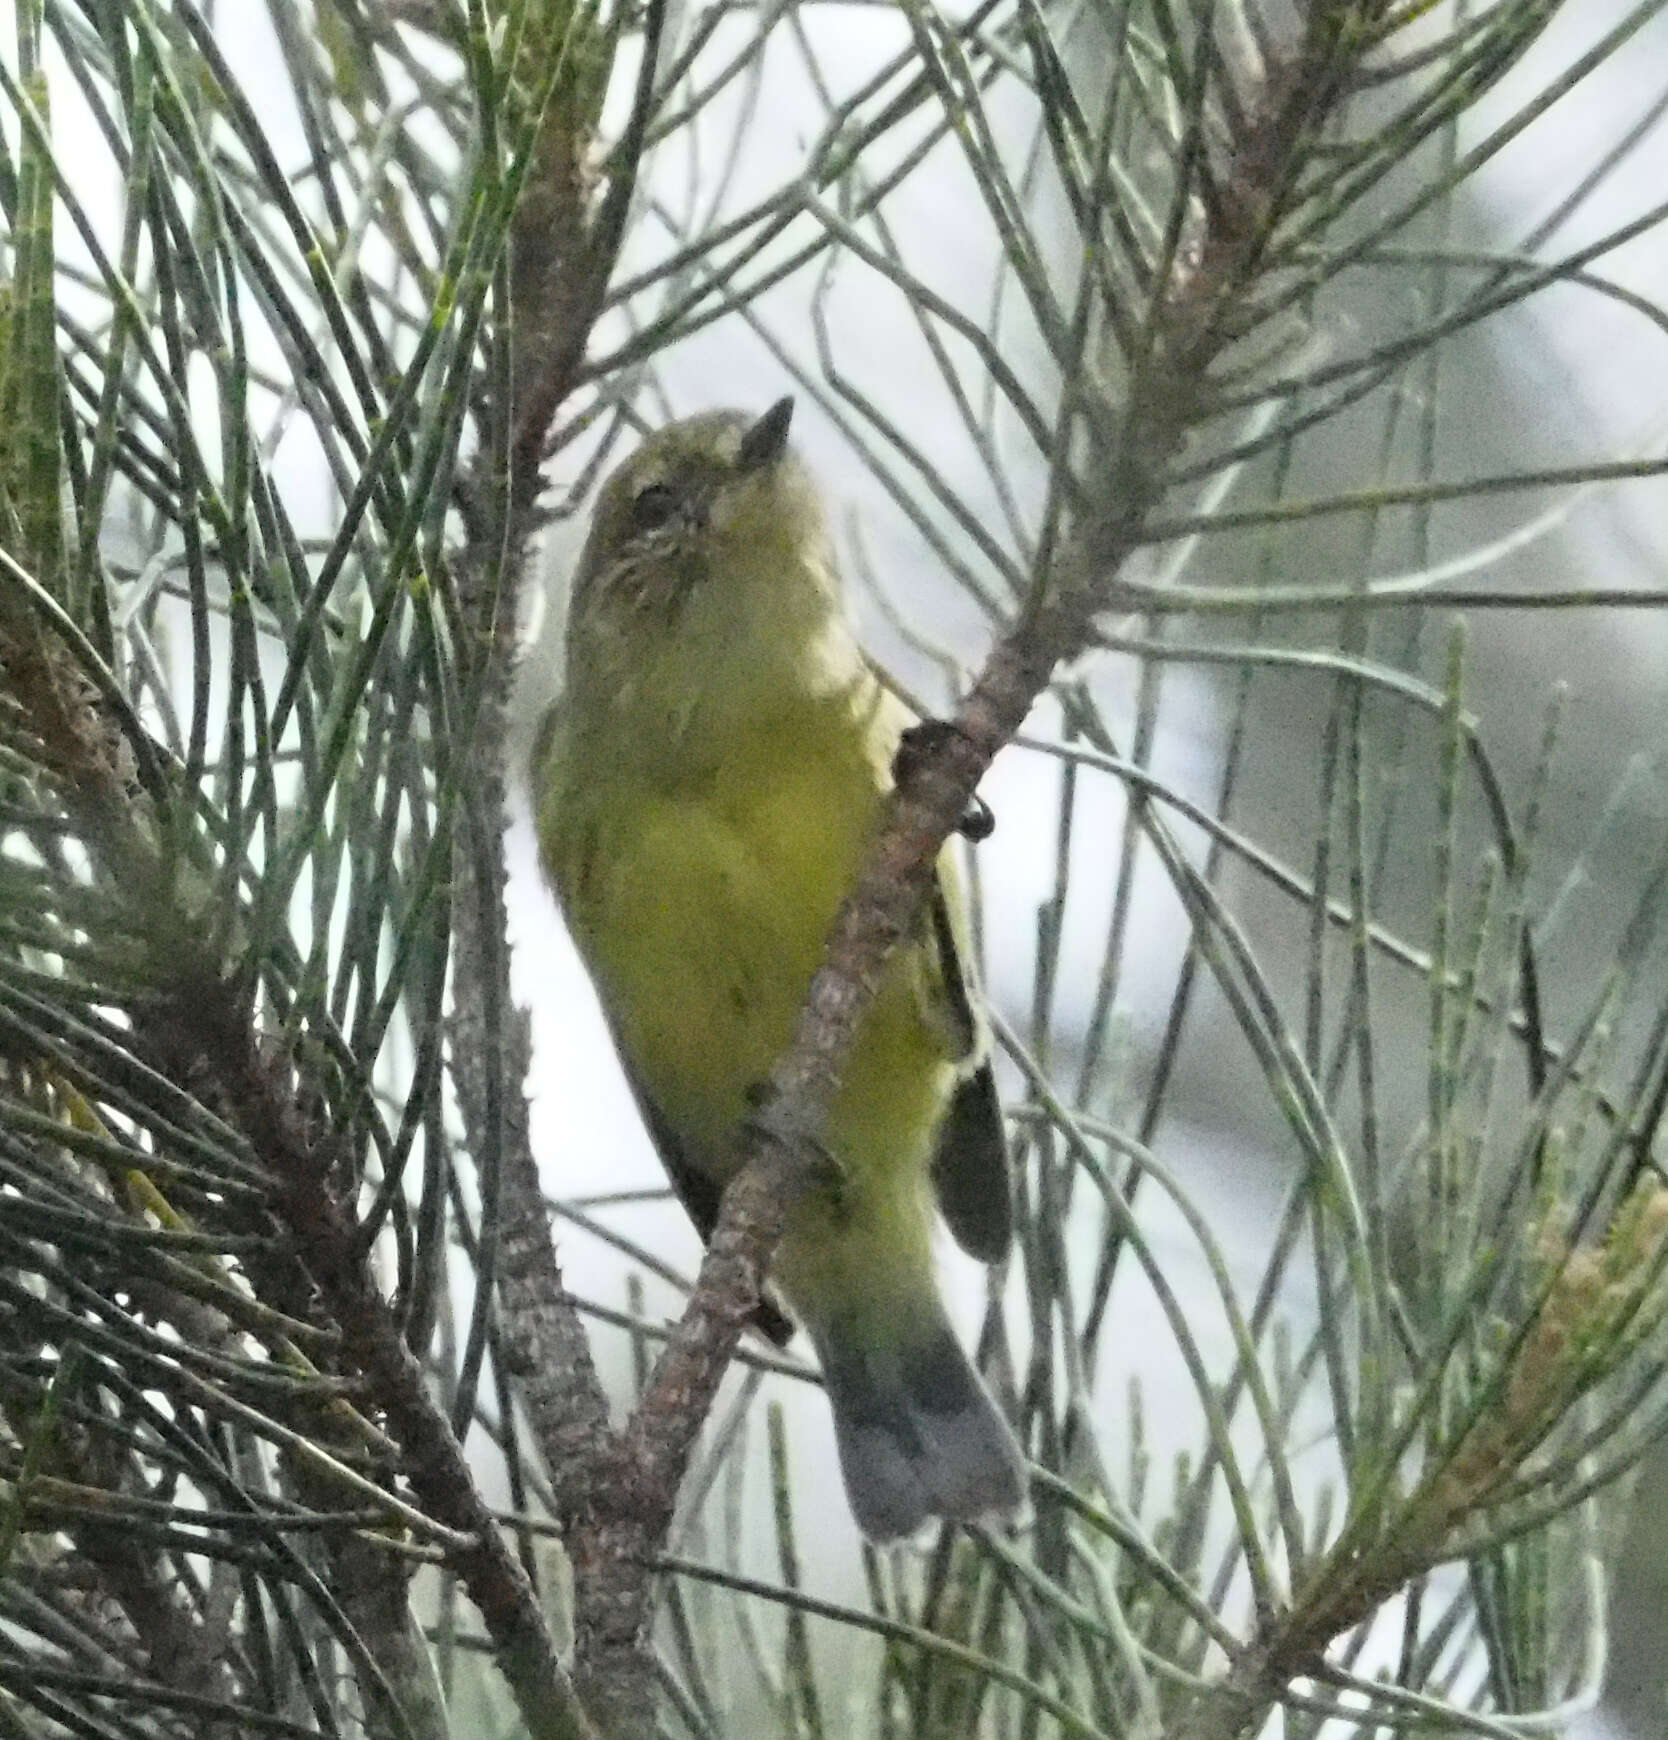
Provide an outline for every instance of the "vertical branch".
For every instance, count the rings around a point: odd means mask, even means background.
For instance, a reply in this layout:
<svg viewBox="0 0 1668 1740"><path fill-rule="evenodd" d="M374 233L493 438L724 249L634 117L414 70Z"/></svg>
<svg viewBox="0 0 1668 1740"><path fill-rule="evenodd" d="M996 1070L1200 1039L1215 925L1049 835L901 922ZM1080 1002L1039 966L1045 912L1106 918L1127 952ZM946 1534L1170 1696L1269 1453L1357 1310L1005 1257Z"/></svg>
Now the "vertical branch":
<svg viewBox="0 0 1668 1740"><path fill-rule="evenodd" d="M651 1566L664 1541L687 1458L750 1311L792 1201L817 1170L820 1134L853 1040L893 949L907 932L938 855L996 753L1013 738L1057 666L1088 645L1096 613L1114 603L1118 575L1164 490L1168 465L1187 430L1210 410L1208 370L1235 336L1233 304L1254 274L1284 194L1292 152L1335 102L1352 56L1339 47L1347 21L1317 7L1308 39L1286 59L1271 59L1233 118L1238 131L1221 157L1230 166L1201 198L1179 195L1165 276L1153 299L1126 406L1097 453L1092 500L1051 565L1036 575L1028 608L993 652L952 723L934 725L899 776L864 868L837 917L790 1046L776 1064L762 1108L737 1139L736 1170L690 1303L617 1449L600 1508L572 1542L577 1575L598 1597L581 1608L577 1673L582 1686L617 1683L619 1666L641 1647L651 1611ZM1222 1690L1248 1723L1266 1684L1282 1683L1289 1664L1282 1658L1261 1663L1254 1683ZM1063 431L1054 464L1066 464Z"/></svg>
<svg viewBox="0 0 1668 1740"><path fill-rule="evenodd" d="M605 33L583 5L558 20L554 6L530 25L530 62L540 41L561 43L552 90L538 123L529 176L512 221L508 266L498 280L508 331L501 330L493 405L494 507L475 516L475 533L460 565L460 596L475 661L479 712L465 762L466 820L457 837L453 1004L448 1024L452 1070L473 1153L492 1156L498 1185L499 1349L528 1417L571 1542L579 1537L607 1479L615 1443L584 1328L565 1291L529 1127L525 1090L531 1066L530 1022L511 999L507 934L505 714L544 451L552 422L572 393L623 236L648 126L667 0L649 0L630 120L617 146L605 195L597 201L590 164L597 119L619 37L617 22ZM632 1647L617 1666L617 1683L589 1683L582 1695L616 1733L651 1731L655 1673L635 1630ZM575 1553L576 1611L582 1631L598 1595ZM634 1712L629 1726L616 1719L622 1707Z"/></svg>
<svg viewBox="0 0 1668 1740"><path fill-rule="evenodd" d="M0 90L19 119L19 173L0 160L0 197L11 217L17 282L0 296L0 732L7 778L0 1038L29 1067L50 1056L107 1112L108 1127L23 1107L5 1132L6 1318L44 1309L30 1356L42 1366L92 1335L150 1358L158 1327L175 1332L182 1401L167 1424L207 1423L230 1469L274 1426L323 1459L340 1409L371 1475L323 1472L315 1497L289 1471L258 1495L306 1505L317 1609L296 1607L287 1635L263 1634L261 1557L242 1528L158 1546L117 1511L61 1530L123 1668L149 1653L161 1685L227 1707L274 1685L290 1716L337 1727L331 1650L342 1647L372 1731L439 1740L449 1722L409 1603L409 1566L442 1552L473 1598L534 1740L657 1732L663 1688L650 1649L658 1568L693 1448L797 1192L821 1167L819 1137L855 1034L945 840L1060 661L1085 650L1102 610L1140 600L1156 656L1194 659L1160 615L1205 592L1125 581L1128 556L1181 525L1222 529L1218 509L1265 436L1224 449L1231 420L1283 405L1281 442L1313 426L1421 346L1488 312L1484 294L1332 372L1264 370L1272 313L1331 284L1365 246L1328 239L1391 159L1407 165L1441 102L1471 100L1537 30L1554 0L1505 0L1460 24L1451 50L1377 54L1412 18L1420 34L1440 23L1380 0L1304 0L1268 13L1159 4L1132 55L1127 5L1092 21L1114 40L1109 101L1100 131L1075 111L1079 84L1030 0L988 0L955 22L906 4L914 41L871 84L836 102L813 69L827 121L806 170L735 216L731 174L746 159L747 123L718 176L691 175L699 206L658 266L619 289L622 345L586 368L650 138L682 134L694 159L749 57L765 87L766 41L780 20L810 61L814 34L791 1L756 13L740 58L718 34L737 23L716 5L661 65L668 0L387 0L369 9L326 5L317 34L279 29L309 157L286 171L243 97L213 103L215 26L189 4L164 28L141 0L20 10L29 44ZM778 347L757 295L828 248L902 290L992 476L1012 547L924 459L905 453L1019 596L1033 539L1002 453L975 431L954 357L932 335L957 330L1052 468L1028 597L954 721L924 729L873 854L832 932L792 1045L737 1143L736 1178L686 1316L622 1432L612 1428L584 1327L564 1287L529 1132L527 1017L511 1002L504 839L509 801L504 728L521 594L538 530L542 464L587 384L604 411L637 377L617 372L735 310ZM1639 1203L1603 1245L1544 1255L1548 1226L1503 1210L1498 1227L1536 1234L1484 1275L1476 1216L1443 1223L1452 1326L1420 1346L1398 1343L1378 1314L1391 1297L1381 1206L1341 1224L1334 1182L1354 1209L1342 1140L1312 1144L1323 1329L1268 1396L1258 1346L1291 1252L1282 1247L1219 1397L1191 1366L1213 1437L1177 1479L1166 1560L1132 1522L1075 1508L1093 1479L1143 1515L1139 1419L1127 1494L1045 1432L1039 1454L1068 1468L1072 1507L1050 1511L1011 1587L984 1550L986 1581L964 1618L953 1563L981 1550L948 1534L919 1600L906 1588L891 1603L893 1660L959 1660L979 1691L966 1701L923 1668L916 1717L949 1733L1004 1683L1066 1730L1118 1727L1227 1740L1262 1727L1297 1679L1341 1689L1370 1619L1444 1557L1492 1555L1534 1527L1538 1564L1559 1553L1547 1531L1661 1416L1646 1378L1571 1410L1630 1351L1655 1356L1668 1223L1662 1197ZM1219 977L1269 1087L1320 1127L1321 962L1347 924L1367 1123L1372 1106L1367 951L1390 934L1368 912L1362 658L1343 662L1333 764L1349 798L1349 907L1319 868L1309 903L1315 1022L1306 1054L1289 1045L1273 987L1215 897L1202 906L1164 823L1171 793L1136 770L1129 838L1146 829L1196 926L1197 961ZM880 213L940 138L974 171L1006 275L1025 292L1065 400L1051 421L981 330L906 267ZM114 326L82 329L55 302L53 206L84 221L38 102L37 13L75 57L77 77L132 190L154 180L149 251L98 262ZM575 1577L576 1661L567 1673L513 1538L484 1502L464 1449L489 1346L514 1469L530 1421ZM1667 1092L1663 1011L1631 1097L1608 1101L1599 1044L1574 1046L1531 1116L1535 1166L1547 1199L1602 1110L1607 1164L1592 1175L1592 1218L1614 1195L1605 1178L1625 1150L1644 1166ZM1029 175L1008 176L1008 111L985 107L1030 29L1038 72L1022 99L1048 113L1061 177L1085 238L1079 319L1055 311ZM1521 1015L1480 985L1491 908L1463 946L1435 950L1438 1071L1455 1140L1470 1138L1471 1058L1495 1009L1542 1056L1522 893L1511 915L1524 953ZM431 1300L445 1294L448 1203L459 1205L438 1089L444 1049L480 1190L477 1290L455 1394L432 1395ZM1324 1508L1306 1528L1276 1443L1324 1355L1344 1449L1350 1508L1336 1531ZM365 95L402 46L389 20L446 30L466 12L479 173L457 177L468 102L418 78L415 109ZM321 566L264 467L300 414L350 506ZM135 684L118 661L167 623L182 572L189 583L197 703L170 759L140 721L171 715L163 659ZM113 1231L95 1171L83 1196L59 1191L89 1161L142 1168L154 1159L195 1221L135 1208ZM265 439L256 439L238 299L280 339L293 377ZM1274 1452L1277 1537L1259 1526L1230 1455L1228 1427L1246 1395ZM146 559L99 572L107 477L156 509ZM821 286L811 314L824 381L883 439L908 445L850 372ZM435 1519L434 1544L402 1554L362 1512L333 1514L336 1481ZM1359 149L1340 101L1417 86L1405 122ZM194 456L197 402L177 396L205 358L214 363L222 465ZM79 1481L123 1499L152 1483L144 1436ZM419 1037L397 1136L381 1105L404 1023ZM1067 697L1070 728L1114 771L1088 678ZM785 1658L802 1726L824 1720L795 1621ZM1113 1611L1127 1603L1126 1637L1062 1603L1100 1576ZM1214 1591L1202 1568L1220 1486L1237 1506ZM1408 1622L1401 1679L1428 1683L1436 1629ZM406 1162L420 1128L428 1166L420 1225L407 1225ZM1371 1688L1344 1716L1442 1716ZM1165 1097L1193 967L1173 1007L1149 1122ZM1208 514L1159 520L1166 491L1218 488ZM89 385L103 371L92 487L79 452ZM600 114L611 83L631 101L619 141L602 150ZM62 580L67 505L77 507L80 581ZM261 687L264 656L289 640L276 708ZM1092 1374L1074 1357L1065 1401L1084 1420ZM363 270L392 239L399 277L391 292ZM1103 1262L1085 1332L1092 1353L1115 1254ZM198 1240L225 1244L230 1269L191 1271ZM312 883L291 954L285 912L304 872ZM964 1624L990 1660L933 1650ZM1025 1623L1024 1675L1002 1678L1015 1619ZM473 476L455 475L466 416L480 436ZM398 1262L392 1305L372 1274L370 1247ZM159 1704L155 1731L222 1713ZM1115 958L1095 1006L1092 1053L1114 1002ZM1560 273L1487 280L1508 301ZM415 335L416 359L391 392L388 361ZM224 712L218 611L234 624ZM78 1696L95 1727L113 1678ZM229 1307L236 1339L192 1332ZM1448 779L1463 779L1456 690ZM1249 1589L1242 1644L1222 1616ZM781 1581L798 1582L789 1531L781 1529ZM695 61L709 42L727 70L714 81ZM1516 1347L1500 1353L1495 1318L1514 1316ZM818 237L801 250L786 228L809 216ZM1494 147L1443 168L1449 188ZM1384 599L1351 590L1352 625ZM695 1696L696 1731L725 1697ZM451 561L444 550L454 511L465 526Z"/></svg>

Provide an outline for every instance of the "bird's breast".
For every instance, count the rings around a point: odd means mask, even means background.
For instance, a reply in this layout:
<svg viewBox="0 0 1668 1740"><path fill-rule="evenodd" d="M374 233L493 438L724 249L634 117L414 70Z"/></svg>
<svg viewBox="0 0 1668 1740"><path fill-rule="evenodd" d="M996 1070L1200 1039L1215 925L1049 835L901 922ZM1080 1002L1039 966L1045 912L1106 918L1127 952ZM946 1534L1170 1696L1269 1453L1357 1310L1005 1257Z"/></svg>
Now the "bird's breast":
<svg viewBox="0 0 1668 1740"><path fill-rule="evenodd" d="M875 825L882 796L874 761L849 712L813 707L765 732L732 739L727 755L673 778L610 770L605 759L567 771L568 798L540 818L546 864L621 1045L644 1088L674 1123L714 1151L744 1110L746 1089L764 1077L790 1036L838 905L850 889Z"/></svg>

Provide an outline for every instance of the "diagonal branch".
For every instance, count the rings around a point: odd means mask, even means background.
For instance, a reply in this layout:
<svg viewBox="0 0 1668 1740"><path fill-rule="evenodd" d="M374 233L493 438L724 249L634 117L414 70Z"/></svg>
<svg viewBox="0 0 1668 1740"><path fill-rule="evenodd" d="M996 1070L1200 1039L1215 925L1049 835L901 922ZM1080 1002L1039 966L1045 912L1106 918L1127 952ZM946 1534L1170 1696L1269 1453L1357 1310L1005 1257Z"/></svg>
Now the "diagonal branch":
<svg viewBox="0 0 1668 1740"><path fill-rule="evenodd" d="M328 1184L330 1138L314 1139L288 1085L261 1059L231 991L194 971L162 1005L164 1038L186 1068L194 1054L270 1175L275 1207L305 1253L307 1267L339 1332L345 1357L366 1377L401 1447L401 1468L427 1513L473 1540L451 1560L482 1615L524 1721L539 1740L586 1740L594 1733L563 1669L533 1587L475 1483L461 1445L429 1389L423 1370L369 1276L355 1225Z"/></svg>
<svg viewBox="0 0 1668 1740"><path fill-rule="evenodd" d="M1334 9L1316 6L1305 40L1284 60L1269 59L1256 92L1243 93L1215 182L1177 195L1167 274L1152 303L1114 444L1102 448L1095 466L1099 509L1081 517L1052 571L1037 576L1032 606L997 646L952 722L931 727L922 750L902 769L860 879L838 914L790 1047L772 1073L764 1109L739 1135L737 1168L690 1302L619 1445L597 1511L571 1540L579 1602L577 1679L589 1699L626 1683L625 1666L640 1652L652 1612L652 1565L669 1526L680 1480L795 1198L818 1166L819 1137L860 1023L925 891L935 862L994 757L1014 736L1059 664L1088 647L1095 614L1112 600L1120 572L1164 492L1166 469L1187 430L1210 411L1210 365L1236 337L1234 310L1252 278L1287 195L1291 162L1340 99L1355 61L1349 22ZM650 1713L645 1702L622 1712L631 1721ZM1069 451L1063 429L1055 452Z"/></svg>

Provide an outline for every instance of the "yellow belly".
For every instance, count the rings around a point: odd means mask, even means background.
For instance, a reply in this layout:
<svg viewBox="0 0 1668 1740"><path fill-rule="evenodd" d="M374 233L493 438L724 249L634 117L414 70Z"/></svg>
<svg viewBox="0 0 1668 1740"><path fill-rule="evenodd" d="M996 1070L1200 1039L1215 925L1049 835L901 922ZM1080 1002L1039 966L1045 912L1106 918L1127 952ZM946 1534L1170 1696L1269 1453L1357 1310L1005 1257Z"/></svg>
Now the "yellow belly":
<svg viewBox="0 0 1668 1740"><path fill-rule="evenodd" d="M691 1163L722 1179L730 1162L730 1135L746 1108L747 1089L764 1080L789 1040L837 907L851 887L882 801L872 754L848 729L846 742L795 742L791 761L768 763L744 755L746 778L716 777L695 791L653 790L637 782L619 791L592 791L541 816L541 845L575 935L637 1081L679 1137ZM799 1309L816 1315L823 1299L850 1292L854 1269L901 1310L908 1295L931 1282L927 1166L933 1133L956 1077L941 1036L924 1015L915 946L897 953L862 1027L831 1114L827 1143L843 1174L838 1192L813 1194L790 1224L774 1272Z"/></svg>

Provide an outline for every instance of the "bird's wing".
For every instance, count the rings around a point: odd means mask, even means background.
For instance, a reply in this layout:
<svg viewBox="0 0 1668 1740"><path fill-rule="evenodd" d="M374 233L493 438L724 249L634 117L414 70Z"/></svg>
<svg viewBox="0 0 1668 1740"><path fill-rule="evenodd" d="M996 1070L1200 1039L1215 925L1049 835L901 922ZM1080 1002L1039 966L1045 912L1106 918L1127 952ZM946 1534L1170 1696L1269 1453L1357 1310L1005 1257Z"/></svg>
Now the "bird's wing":
<svg viewBox="0 0 1668 1740"><path fill-rule="evenodd" d="M942 1216L959 1244L976 1259L990 1264L1005 1256L1012 1238L1011 1184L1003 1118L990 1059L984 1054L985 1037L963 956L963 940L958 933L959 891L947 879L948 867L941 861L925 914L930 933L922 939L927 967L921 981L928 1017L946 1038L950 1055L963 1069L940 1127L932 1163L932 1176Z"/></svg>
<svg viewBox="0 0 1668 1740"><path fill-rule="evenodd" d="M642 1118L675 1191L704 1243L709 1241L717 1222L722 1192L718 1183L689 1159L670 1121L661 1111L617 1046L626 1076ZM763 1290L751 1318L752 1325L777 1346L786 1346L796 1327L768 1286Z"/></svg>
<svg viewBox="0 0 1668 1740"><path fill-rule="evenodd" d="M957 1064L959 1077L939 1130L932 1162L932 1177L941 1214L960 1246L979 1261L994 1262L1005 1256L1012 1239L1011 1181L1004 1125L975 986L966 965L968 941L964 933L964 900L950 849L941 858L912 952L918 965L917 989L923 1014L942 1039L946 1057ZM915 715L870 671L866 696L869 749L882 789L892 783L895 759L904 733L916 722Z"/></svg>

